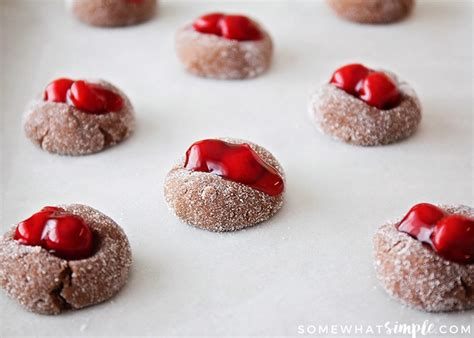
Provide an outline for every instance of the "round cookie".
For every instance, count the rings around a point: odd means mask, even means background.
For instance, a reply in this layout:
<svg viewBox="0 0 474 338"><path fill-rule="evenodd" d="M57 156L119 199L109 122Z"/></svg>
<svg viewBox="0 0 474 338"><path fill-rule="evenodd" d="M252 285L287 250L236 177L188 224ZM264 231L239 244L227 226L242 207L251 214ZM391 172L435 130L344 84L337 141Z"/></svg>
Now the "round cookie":
<svg viewBox="0 0 474 338"><path fill-rule="evenodd" d="M56 153L62 155L84 155L98 152L124 141L132 134L134 127L134 110L129 100L123 92L108 82L101 80L74 81L67 79L58 79L49 84L44 97L35 99L30 105L24 117L24 128L26 135L31 141L50 153ZM69 93L71 89L66 87L59 89L63 91L58 97L53 97L56 101L46 100L46 92L58 81L70 81L74 83L80 82L95 85L108 91L108 95L114 100L118 100L121 104L117 105L111 104L111 108L118 110L96 113L87 111L83 108L79 108L70 102ZM97 107L97 103L86 93L88 104ZM100 104L102 98L98 96ZM62 95L62 99L57 99Z"/></svg>
<svg viewBox="0 0 474 338"><path fill-rule="evenodd" d="M181 159L171 170L165 179L164 190L165 199L171 211L185 223L208 230L220 232L237 230L255 225L272 217L281 207L283 203L283 189L284 173L282 167L271 153L261 146L242 140L226 138L218 139L234 145L247 144L258 156L264 163L274 169L281 179L280 193L272 195L245 184L227 179L213 173L190 170L185 168L186 158Z"/></svg>
<svg viewBox="0 0 474 338"><path fill-rule="evenodd" d="M468 310L474 308L474 263L467 264L451 261L443 257L426 244L397 229L401 220L381 226L374 237L374 254L376 275L385 291L391 296L406 305L419 309L432 312ZM454 214L474 218L474 208L459 205L457 206L439 206L448 216Z"/></svg>
<svg viewBox="0 0 474 338"><path fill-rule="evenodd" d="M397 85L399 96L398 103L388 109L381 109L368 103L361 99L343 90L332 83L323 84L315 93L310 96L308 108L312 121L320 131L338 140L351 144L366 146L372 146L390 144L407 138L415 133L421 120L421 105L415 92L407 83L398 79L394 74L378 70L377 74L383 74Z"/></svg>
<svg viewBox="0 0 474 338"><path fill-rule="evenodd" d="M398 21L408 16L412 10L415 4L415 0L327 0L330 7L340 16L350 21L366 24L384 24Z"/></svg>
<svg viewBox="0 0 474 338"><path fill-rule="evenodd" d="M155 13L157 5L157 0L68 0L69 5L73 13L79 20L92 26L109 27L126 26L138 24L146 21L153 17Z"/></svg>
<svg viewBox="0 0 474 338"><path fill-rule="evenodd" d="M15 299L30 311L42 314L58 314L64 310L71 309L78 309L102 302L114 296L124 285L128 278L131 262L131 250L127 237L123 231L113 220L96 210L87 206L77 204L61 206L65 213L78 216L87 224L92 232L94 241L94 252L87 258L76 260L67 260L59 257L49 252L41 246L32 246L21 244L15 238L15 227L0 238L0 286L6 291L8 295Z"/></svg>
<svg viewBox="0 0 474 338"><path fill-rule="evenodd" d="M197 31L194 24L187 25L178 31L176 37L176 49L178 57L188 72L201 77L229 80L234 79L245 79L257 77L267 71L270 66L273 52L273 44L270 36L258 23L251 21L258 33L257 39L251 40L239 40L237 34L235 39L223 36L221 31L214 34ZM255 33L251 34L255 39Z"/></svg>

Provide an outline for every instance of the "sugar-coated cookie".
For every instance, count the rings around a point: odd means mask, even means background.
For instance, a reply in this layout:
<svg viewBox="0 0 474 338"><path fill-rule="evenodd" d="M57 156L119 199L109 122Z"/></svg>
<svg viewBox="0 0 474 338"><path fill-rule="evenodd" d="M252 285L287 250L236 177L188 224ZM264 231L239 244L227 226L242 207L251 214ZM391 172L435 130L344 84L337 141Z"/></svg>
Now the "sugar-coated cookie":
<svg viewBox="0 0 474 338"><path fill-rule="evenodd" d="M425 203L421 203L414 206L401 220L383 225L374 236L375 260L375 266L376 274L383 288L394 298L409 306L431 312L466 310L474 308L474 208L460 205L454 206L437 206Z"/></svg>
<svg viewBox="0 0 474 338"><path fill-rule="evenodd" d="M324 84L310 97L308 110L315 125L320 131L338 140L351 144L367 146L383 145L399 141L408 137L415 133L421 120L421 106L417 95L407 83L398 79L394 74L388 72L372 70L360 64L349 64L335 71L329 83Z"/></svg>
<svg viewBox="0 0 474 338"><path fill-rule="evenodd" d="M327 0L330 7L340 16L348 20L360 23L369 24L384 24L398 21L408 16L413 9L416 0Z"/></svg>
<svg viewBox="0 0 474 338"><path fill-rule="evenodd" d="M102 302L114 296L127 281L131 263L131 249L125 233L113 220L96 210L87 206L75 204L56 207L45 207L3 235L0 240L0 285L8 295L15 299L30 311L42 314L56 314L69 309L75 310Z"/></svg>
<svg viewBox="0 0 474 338"><path fill-rule="evenodd" d="M74 15L81 21L93 26L106 27L126 26L138 24L146 21L153 17L155 13L157 5L157 0L68 0L68 3Z"/></svg>
<svg viewBox="0 0 474 338"><path fill-rule="evenodd" d="M74 80L62 78L49 83L42 96L34 100L30 105L24 119L24 129L27 137L46 151L63 155L83 155L95 153L117 144L128 138L132 134L134 127L134 110L129 100L123 92L108 82L101 80Z"/></svg>
<svg viewBox="0 0 474 338"><path fill-rule="evenodd" d="M219 79L243 79L256 77L267 71L270 66L273 50L273 44L270 35L257 23L248 17L240 15L228 15L220 13L212 13L199 18L193 23L187 25L178 31L176 38L176 46L177 54L187 71L198 76Z"/></svg>
<svg viewBox="0 0 474 338"><path fill-rule="evenodd" d="M226 138L227 139L211 139L199 141L190 146L185 155L171 170L166 177L164 189L165 198L171 210L184 222L205 229L213 231L232 231L252 226L268 219L280 209L283 203L284 177L283 169L271 153L262 147L246 141Z"/></svg>

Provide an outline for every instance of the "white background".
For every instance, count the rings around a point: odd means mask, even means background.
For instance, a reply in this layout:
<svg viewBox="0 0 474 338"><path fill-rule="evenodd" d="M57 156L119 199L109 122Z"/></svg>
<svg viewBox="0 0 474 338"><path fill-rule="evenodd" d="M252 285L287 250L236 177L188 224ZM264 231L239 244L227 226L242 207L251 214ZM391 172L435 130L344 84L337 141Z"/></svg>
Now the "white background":
<svg viewBox="0 0 474 338"><path fill-rule="evenodd" d="M0 297L0 335L213 335L298 335L298 325L325 324L382 324L386 322L419 323L426 319L438 324L473 324L474 313L430 314L406 308L386 295L373 275L371 237L378 227L387 220L402 216L413 204L421 201L473 205L472 5L470 1L420 1L413 16L399 24L379 26L359 25L338 19L322 1L250 1L241 2L163 1L158 17L144 25L118 29L96 29L77 22L59 1L31 1L1 0L1 171L2 232L47 204L85 203L114 218L126 231L133 247L134 264L128 285L111 301L83 310L55 316L41 316L27 312L1 292ZM287 172L286 204L272 220L249 230L222 234L207 232L183 224L168 211L163 198L163 179L171 166L195 140L217 136L245 138L269 148L279 160ZM361 62L371 67L390 69L415 87L423 106L423 120L416 136L395 145L368 148L345 145L316 132L307 118L306 103L311 89L328 80L334 69L348 62ZM105 78L125 90L136 108L138 127L132 139L103 153L84 157L61 157L39 150L24 137L21 123L23 113L30 99L42 91L50 80L61 77ZM183 71L174 53L174 34L177 28L203 13L217 10L245 13L259 19L270 30L276 45L274 64L268 74L254 80L228 82L196 78Z"/></svg>

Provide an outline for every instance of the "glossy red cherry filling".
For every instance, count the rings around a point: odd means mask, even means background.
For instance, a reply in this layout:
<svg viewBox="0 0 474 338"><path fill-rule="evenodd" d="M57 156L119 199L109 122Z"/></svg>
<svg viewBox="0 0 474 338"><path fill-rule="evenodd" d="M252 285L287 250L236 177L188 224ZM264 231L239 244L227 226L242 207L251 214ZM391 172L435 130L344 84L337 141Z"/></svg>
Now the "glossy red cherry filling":
<svg viewBox="0 0 474 338"><path fill-rule="evenodd" d="M474 263L474 220L460 215L451 215L440 220L435 227L431 238L433 246L439 254L449 260L464 263Z"/></svg>
<svg viewBox="0 0 474 338"><path fill-rule="evenodd" d="M203 16L199 18L194 22L193 26L196 31L203 33L216 35L221 36L221 32L220 21L225 15L221 13L212 13Z"/></svg>
<svg viewBox="0 0 474 338"><path fill-rule="evenodd" d="M64 78L61 78L49 83L45 90L43 99L46 101L66 103L72 105L85 112L93 114L104 114L110 112L122 110L123 104L123 100L121 96L109 90L98 84L88 82L81 80L76 81Z"/></svg>
<svg viewBox="0 0 474 338"><path fill-rule="evenodd" d="M193 27L196 31L207 34L211 34L223 37L232 40L245 41L258 40L262 39L263 35L256 23L247 17L242 15L226 15L222 13L210 13L199 18L194 22Z"/></svg>
<svg viewBox="0 0 474 338"><path fill-rule="evenodd" d="M398 230L409 234L413 237L423 242L430 243L430 238L433 231L433 228L436 223L446 215L439 207L426 203L420 203L411 208L409 212L404 217L398 226Z"/></svg>
<svg viewBox="0 0 474 338"><path fill-rule="evenodd" d="M410 210L397 226L398 230L406 233L418 240L431 246L433 250L446 259L452 261L460 263L474 263L474 219L459 215L451 214L447 214L441 209L431 204L423 203L414 206Z"/></svg>
<svg viewBox="0 0 474 338"><path fill-rule="evenodd" d="M196 142L187 150L184 167L188 170L213 173L226 179L244 184L272 196L276 196L282 193L284 188L283 178L279 174L273 167L264 162L256 152L247 144L234 144L215 139L208 139Z"/></svg>
<svg viewBox="0 0 474 338"><path fill-rule="evenodd" d="M391 109L399 105L401 98L400 92L395 82L383 72L379 72L368 68L360 64L350 64L340 68L334 72L331 78L330 83L350 94L366 102L366 103L379 109Z"/></svg>
<svg viewBox="0 0 474 338"><path fill-rule="evenodd" d="M46 101L57 102L62 102L62 103L66 102L67 94L68 91L74 82L75 81L65 78L61 78L53 81L54 82L49 83L45 90L43 99Z"/></svg>
<svg viewBox="0 0 474 338"><path fill-rule="evenodd" d="M18 224L13 238L23 245L40 246L57 256L64 259L71 260L83 259L92 255L93 251L93 235L88 225L79 216L68 214L61 208L53 207L46 207Z"/></svg>

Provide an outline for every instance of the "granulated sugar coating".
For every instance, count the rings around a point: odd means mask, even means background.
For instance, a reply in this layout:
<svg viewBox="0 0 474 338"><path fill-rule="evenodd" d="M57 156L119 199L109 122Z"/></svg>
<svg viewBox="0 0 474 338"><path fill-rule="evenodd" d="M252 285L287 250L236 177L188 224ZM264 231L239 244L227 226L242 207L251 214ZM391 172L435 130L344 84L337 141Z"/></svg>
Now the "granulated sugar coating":
<svg viewBox="0 0 474 338"><path fill-rule="evenodd" d="M255 225L266 220L275 214L281 207L283 203L283 193L277 196L271 196L243 184L224 179L216 174L188 170L184 168L184 157L168 174L165 180L164 195L170 209L178 217L183 221L191 225L213 231L221 232L237 230ZM237 144L246 143L268 164L272 166L284 179L284 171L272 154L262 147L246 141L234 139L222 138L224 141Z"/></svg>
<svg viewBox="0 0 474 338"><path fill-rule="evenodd" d="M435 251L405 233L399 232L396 227L400 220L382 226L374 236L374 249L376 274L384 289L394 298L409 306L431 312L466 310L474 308L474 264L460 264L446 260L438 255ZM460 205L458 206L438 206L450 214L458 214L474 218L474 208Z"/></svg>
<svg viewBox="0 0 474 338"><path fill-rule="evenodd" d="M94 235L95 253L90 257L80 260L68 261L57 257L38 246L28 246L20 244L13 239L15 227L0 238L0 286L6 291L8 295L17 300L26 308L31 311L42 314L59 314L62 310L73 309L78 309L105 301L115 295L127 281L131 263L131 250L127 237L123 231L113 220L96 210L85 205L66 205L61 207L68 213L79 216L88 224Z"/></svg>
<svg viewBox="0 0 474 338"><path fill-rule="evenodd" d="M95 26L109 27L133 25L146 21L154 16L157 5L157 0L143 0L139 1L123 0L67 0L68 4L75 16L80 20L88 24Z"/></svg>
<svg viewBox="0 0 474 338"><path fill-rule="evenodd" d="M401 101L397 107L385 111L372 106L329 83L325 84L315 93L310 97L308 110L317 128L321 131L340 141L356 145L371 146L389 144L406 138L414 134L421 120L421 105L414 91L404 82L399 82L393 74L385 72L396 82L401 94Z"/></svg>
<svg viewBox="0 0 474 338"><path fill-rule="evenodd" d="M219 79L243 79L256 77L267 71L271 62L273 50L273 45L270 35L259 26L259 28L263 35L262 40L250 41L240 41L228 39L211 34L206 34L195 31L191 24L177 31L176 40L176 46L177 54L187 71L198 76Z"/></svg>
<svg viewBox="0 0 474 338"><path fill-rule="evenodd" d="M348 20L361 23L378 24L388 23L400 20L407 16L413 9L415 2L414 0L327 0L329 6L333 8L338 15Z"/></svg>
<svg viewBox="0 0 474 338"><path fill-rule="evenodd" d="M120 95L123 99L123 106L120 111L97 114L87 113L65 103L49 102L38 99L33 101L24 118L24 129L27 137L46 151L63 155L83 155L95 153L117 144L126 139L132 134L134 127L134 110L129 100L123 92L108 82L101 80L85 80L91 83L96 83Z"/></svg>

